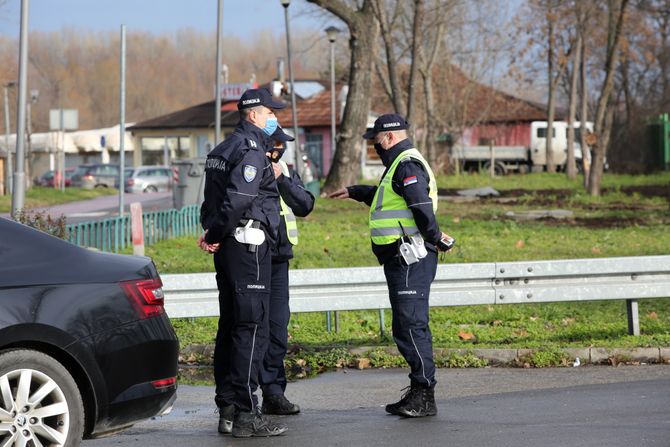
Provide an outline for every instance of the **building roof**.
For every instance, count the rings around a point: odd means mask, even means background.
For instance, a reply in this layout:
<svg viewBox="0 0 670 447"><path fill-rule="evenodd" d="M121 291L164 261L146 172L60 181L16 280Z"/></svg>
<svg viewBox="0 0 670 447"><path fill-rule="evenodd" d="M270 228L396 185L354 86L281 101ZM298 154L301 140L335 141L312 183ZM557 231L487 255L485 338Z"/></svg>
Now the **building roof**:
<svg viewBox="0 0 670 447"><path fill-rule="evenodd" d="M331 125L331 98L330 87L325 87L311 96L305 99L296 98L297 112L297 120L300 127L327 127ZM346 98L342 98L343 94L343 90L346 90L344 84L336 85L336 108L335 112L336 124L339 124L342 116L342 109ZM283 127L293 127L293 119L292 108L289 100L288 106L276 113L278 120ZM298 93L298 88L295 92Z"/></svg>
<svg viewBox="0 0 670 447"><path fill-rule="evenodd" d="M215 100L210 101L137 123L133 126L128 127L129 131L154 129L198 128L213 128L215 125ZM235 127L239 121L239 115L236 105L236 100L224 102L222 106L221 123L221 127Z"/></svg>
<svg viewBox="0 0 670 447"><path fill-rule="evenodd" d="M512 95L495 88L473 80L456 67L450 64L445 73L441 73L444 86L436 91L436 98L451 102L461 114L460 119L465 122L478 123L520 122L541 121L547 119L547 111L545 106ZM562 114L558 110L557 115Z"/></svg>

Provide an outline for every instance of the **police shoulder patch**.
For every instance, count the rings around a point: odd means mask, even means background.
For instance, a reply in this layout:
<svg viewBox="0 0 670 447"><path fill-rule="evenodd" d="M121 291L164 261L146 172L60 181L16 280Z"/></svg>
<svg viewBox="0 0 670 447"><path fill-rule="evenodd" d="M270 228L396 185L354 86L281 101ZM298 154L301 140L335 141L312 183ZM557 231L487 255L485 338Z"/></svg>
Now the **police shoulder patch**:
<svg viewBox="0 0 670 447"><path fill-rule="evenodd" d="M252 182L255 178L257 173L257 169L255 166L249 165L244 165L243 170L243 175L246 182L248 183Z"/></svg>

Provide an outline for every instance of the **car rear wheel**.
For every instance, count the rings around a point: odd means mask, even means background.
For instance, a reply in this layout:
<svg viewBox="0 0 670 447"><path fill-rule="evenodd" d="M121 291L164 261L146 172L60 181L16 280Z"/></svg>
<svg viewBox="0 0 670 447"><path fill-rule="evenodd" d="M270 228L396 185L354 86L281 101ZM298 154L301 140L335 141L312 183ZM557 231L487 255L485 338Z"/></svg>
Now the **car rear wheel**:
<svg viewBox="0 0 670 447"><path fill-rule="evenodd" d="M78 446L82 438L84 425L84 410L81 395L73 378L67 370L55 359L37 351L19 349L0 353L0 446Z"/></svg>
<svg viewBox="0 0 670 447"><path fill-rule="evenodd" d="M144 190L145 193L153 193L157 192L157 188L155 186L151 185L149 186L147 186Z"/></svg>

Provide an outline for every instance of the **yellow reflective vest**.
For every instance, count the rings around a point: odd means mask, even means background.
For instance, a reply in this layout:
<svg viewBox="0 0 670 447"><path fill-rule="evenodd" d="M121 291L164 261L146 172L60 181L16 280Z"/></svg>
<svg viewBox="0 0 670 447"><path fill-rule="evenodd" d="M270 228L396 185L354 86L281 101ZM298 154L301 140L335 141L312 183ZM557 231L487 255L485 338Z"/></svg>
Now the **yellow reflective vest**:
<svg viewBox="0 0 670 447"><path fill-rule="evenodd" d="M287 232L287 237L289 241L292 245L298 245L298 230L297 225L296 218L293 212L289 206L283 200L280 194L280 214L284 219ZM290 173L289 169L287 165L284 161L280 160L278 162L281 168L283 175L290 178Z"/></svg>
<svg viewBox="0 0 670 447"><path fill-rule="evenodd" d="M372 242L377 245L385 245L397 241L403 234L403 229L409 235L418 233L418 229L412 213L402 196L397 194L392 188L392 180L397 167L401 162L410 158L419 161L429 175L429 196L433 204L433 211L437 211L437 187L434 175L429 165L417 149L411 148L398 155L380 182L372 202L369 218L369 225Z"/></svg>

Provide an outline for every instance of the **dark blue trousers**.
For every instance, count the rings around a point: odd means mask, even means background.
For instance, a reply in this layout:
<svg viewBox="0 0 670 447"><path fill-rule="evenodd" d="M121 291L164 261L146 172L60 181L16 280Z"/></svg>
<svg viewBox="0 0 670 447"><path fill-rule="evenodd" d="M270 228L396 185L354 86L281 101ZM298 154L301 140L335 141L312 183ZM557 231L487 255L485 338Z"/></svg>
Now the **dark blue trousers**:
<svg viewBox="0 0 670 447"><path fill-rule="evenodd" d="M272 263L271 294L269 304L269 344L264 358L260 376L260 382L264 397L272 395L283 394L286 388L286 377L284 365L284 360L288 346L288 325L290 317L289 298L289 265L288 261Z"/></svg>
<svg viewBox="0 0 670 447"><path fill-rule="evenodd" d="M257 406L257 396L254 394L259 384L259 376L263 357L267 348L268 338L268 313L271 278L271 255L267 242L259 246L255 253L249 252L247 246L238 242L232 237L227 237L221 244L221 248L214 256L219 297L220 314L214 356L214 371L216 386L216 403L219 408L233 403L239 411L250 411Z"/></svg>
<svg viewBox="0 0 670 447"><path fill-rule="evenodd" d="M393 336L399 351L403 356L411 368L409 376L412 382L421 386L430 387L435 386L435 367L433 359L432 336L429 326L429 297L431 284L435 277L437 265L437 254L429 250L427 256L418 262L408 266L399 257L395 257L383 265L388 287L393 317L392 328Z"/></svg>

